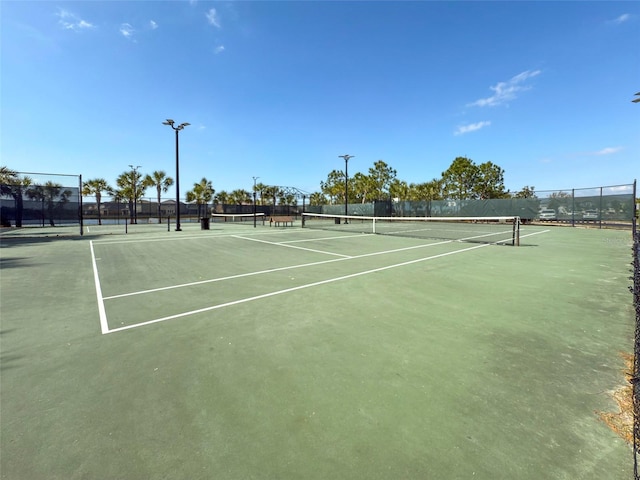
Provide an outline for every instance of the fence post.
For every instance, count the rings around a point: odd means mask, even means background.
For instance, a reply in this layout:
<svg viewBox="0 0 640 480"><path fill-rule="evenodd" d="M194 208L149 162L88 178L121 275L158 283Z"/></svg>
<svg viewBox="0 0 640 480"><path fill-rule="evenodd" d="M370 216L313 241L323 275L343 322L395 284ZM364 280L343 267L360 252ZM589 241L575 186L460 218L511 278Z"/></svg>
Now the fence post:
<svg viewBox="0 0 640 480"><path fill-rule="evenodd" d="M603 192L603 188L601 185L600 189L599 208L599 215L598 213L599 219L599 227L601 230L602 226L602 210Z"/></svg>
<svg viewBox="0 0 640 480"><path fill-rule="evenodd" d="M79 178L79 211L80 231L80 235L83 236L83 213L82 192L82 176L80 173ZM634 200L635 202L635 197Z"/></svg>

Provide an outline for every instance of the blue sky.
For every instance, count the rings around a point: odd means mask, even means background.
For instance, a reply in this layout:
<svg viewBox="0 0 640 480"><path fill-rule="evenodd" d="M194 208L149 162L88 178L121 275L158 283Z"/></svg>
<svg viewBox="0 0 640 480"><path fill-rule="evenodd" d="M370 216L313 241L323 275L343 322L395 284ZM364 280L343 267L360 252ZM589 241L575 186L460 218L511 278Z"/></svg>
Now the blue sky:
<svg viewBox="0 0 640 480"><path fill-rule="evenodd" d="M640 175L640 105L630 102L640 89L640 2L436 2L244 1L222 2L188 1L68 1L1 1L1 164L18 171L82 174L84 180L104 177L110 184L133 163L145 174L160 169L175 177L175 135L163 122L167 118L192 124L180 133L180 181L182 193L206 176L217 190L251 189L254 175L264 184L290 186L314 193L332 169L344 170L343 154L350 154L349 175L366 171L380 158L397 170L398 178L414 184L439 178L457 156L466 156L478 164L490 161L505 169L505 186L514 192L529 184L540 190L630 183Z"/></svg>

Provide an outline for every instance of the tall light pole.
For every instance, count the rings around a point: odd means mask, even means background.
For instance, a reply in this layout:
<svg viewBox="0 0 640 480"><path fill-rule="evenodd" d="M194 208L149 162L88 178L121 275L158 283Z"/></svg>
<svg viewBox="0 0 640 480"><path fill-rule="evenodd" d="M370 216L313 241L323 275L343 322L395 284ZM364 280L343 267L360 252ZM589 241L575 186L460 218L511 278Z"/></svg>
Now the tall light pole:
<svg viewBox="0 0 640 480"><path fill-rule="evenodd" d="M345 216L349 215L348 214L348 161L350 158L354 158L354 156L346 154L347 155L343 155L339 156L339 158L343 158L345 161ZM347 218L346 217L344 223L347 224L348 222Z"/></svg>
<svg viewBox="0 0 640 480"><path fill-rule="evenodd" d="M177 126L178 127L174 126L175 122L171 119L167 119L163 124L168 125L175 131L176 159L176 226L175 231L181 231L180 216L180 208L179 185L179 131L190 125L189 123L183 123Z"/></svg>
<svg viewBox="0 0 640 480"><path fill-rule="evenodd" d="M134 208L132 214L131 223L137 223L137 194L136 190L137 178L137 169L142 166L135 166L128 164L132 171L132 182L133 204Z"/></svg>

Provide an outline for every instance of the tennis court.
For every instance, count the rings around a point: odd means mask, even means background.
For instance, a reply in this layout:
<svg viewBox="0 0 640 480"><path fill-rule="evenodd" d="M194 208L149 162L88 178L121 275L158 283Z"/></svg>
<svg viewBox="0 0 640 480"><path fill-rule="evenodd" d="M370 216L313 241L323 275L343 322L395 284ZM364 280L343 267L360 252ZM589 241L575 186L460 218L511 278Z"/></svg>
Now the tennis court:
<svg viewBox="0 0 640 480"><path fill-rule="evenodd" d="M630 231L521 225L519 245L419 236L370 235L357 230L301 228L298 220L293 227L275 227L266 222L214 222L208 231L195 224L182 224L183 232L168 231L166 225L131 225L91 226L84 235L4 232L1 247L2 362L1 473L2 479L330 479L462 479L575 479L630 478L633 470L631 448L599 419L598 412L616 410L611 392L625 382L621 353L632 351L634 318L629 290Z"/></svg>

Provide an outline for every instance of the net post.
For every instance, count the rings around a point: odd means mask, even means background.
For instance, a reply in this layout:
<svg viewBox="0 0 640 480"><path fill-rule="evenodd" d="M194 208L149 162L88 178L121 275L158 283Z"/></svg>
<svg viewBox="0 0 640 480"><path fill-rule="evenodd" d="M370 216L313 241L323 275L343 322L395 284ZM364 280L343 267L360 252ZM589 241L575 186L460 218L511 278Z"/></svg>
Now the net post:
<svg viewBox="0 0 640 480"><path fill-rule="evenodd" d="M520 218L521 217L517 216L514 219L514 240L515 246L520 246Z"/></svg>
<svg viewBox="0 0 640 480"><path fill-rule="evenodd" d="M256 199L255 182L255 178L254 180L254 184L253 199L253 225L255 229L257 225L257 219L256 212L257 214Z"/></svg>

